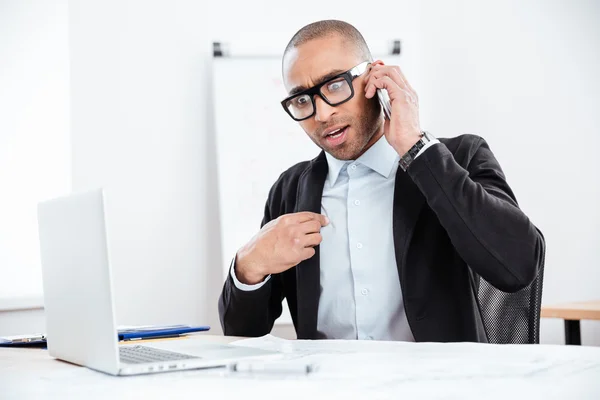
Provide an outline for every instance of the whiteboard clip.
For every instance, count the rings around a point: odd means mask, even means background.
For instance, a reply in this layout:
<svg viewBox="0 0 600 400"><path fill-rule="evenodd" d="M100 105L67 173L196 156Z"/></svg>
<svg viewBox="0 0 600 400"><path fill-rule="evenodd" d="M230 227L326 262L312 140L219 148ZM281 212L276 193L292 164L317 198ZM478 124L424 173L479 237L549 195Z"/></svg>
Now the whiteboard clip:
<svg viewBox="0 0 600 400"><path fill-rule="evenodd" d="M229 47L227 44L219 42L213 42L213 57L225 57L229 56Z"/></svg>
<svg viewBox="0 0 600 400"><path fill-rule="evenodd" d="M394 40L392 43L391 55L400 55L401 53L401 41L399 40Z"/></svg>

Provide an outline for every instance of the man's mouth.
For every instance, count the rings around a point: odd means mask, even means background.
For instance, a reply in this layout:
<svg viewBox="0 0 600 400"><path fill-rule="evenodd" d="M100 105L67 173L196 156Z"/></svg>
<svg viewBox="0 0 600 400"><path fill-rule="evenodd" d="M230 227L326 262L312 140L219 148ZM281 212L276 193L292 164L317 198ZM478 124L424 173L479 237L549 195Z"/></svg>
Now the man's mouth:
<svg viewBox="0 0 600 400"><path fill-rule="evenodd" d="M337 128L325 133L324 137L328 143L328 144L333 146L341 144L345 139L347 133L349 129L349 126L345 126L343 127Z"/></svg>

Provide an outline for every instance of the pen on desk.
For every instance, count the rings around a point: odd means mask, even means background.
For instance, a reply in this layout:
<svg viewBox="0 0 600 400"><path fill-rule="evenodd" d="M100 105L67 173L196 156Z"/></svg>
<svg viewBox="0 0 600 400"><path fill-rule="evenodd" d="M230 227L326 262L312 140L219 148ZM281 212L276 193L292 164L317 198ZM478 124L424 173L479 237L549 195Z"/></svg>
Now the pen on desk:
<svg viewBox="0 0 600 400"><path fill-rule="evenodd" d="M232 372L255 373L277 373L300 374L308 374L315 371L315 365L303 363L293 363L271 362L267 363L263 362L239 362L228 365L228 369Z"/></svg>

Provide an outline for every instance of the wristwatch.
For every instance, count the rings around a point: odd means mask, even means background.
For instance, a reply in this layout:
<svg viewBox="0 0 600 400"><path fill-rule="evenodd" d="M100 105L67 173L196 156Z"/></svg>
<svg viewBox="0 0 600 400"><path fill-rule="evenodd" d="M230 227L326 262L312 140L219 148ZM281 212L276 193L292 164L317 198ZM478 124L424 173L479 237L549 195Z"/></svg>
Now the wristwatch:
<svg viewBox="0 0 600 400"><path fill-rule="evenodd" d="M403 155L400 159L399 164L403 171L406 171L410 165L416 157L420 150L428 143L435 139L429 132L425 131L421 131L421 137L415 145L409 149L407 153Z"/></svg>

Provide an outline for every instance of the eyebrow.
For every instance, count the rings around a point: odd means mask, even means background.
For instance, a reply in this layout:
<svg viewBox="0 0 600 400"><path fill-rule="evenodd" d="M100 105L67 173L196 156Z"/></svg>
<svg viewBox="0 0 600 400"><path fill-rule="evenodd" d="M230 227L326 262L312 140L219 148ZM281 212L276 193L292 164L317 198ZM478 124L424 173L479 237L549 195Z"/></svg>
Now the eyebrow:
<svg viewBox="0 0 600 400"><path fill-rule="evenodd" d="M320 84L329 80L347 71L343 70L334 70L322 76L317 79L316 80L316 84L312 87L316 86L320 85ZM294 95L309 89L310 88L305 86L301 85L295 87L290 90L289 95L290 96Z"/></svg>

